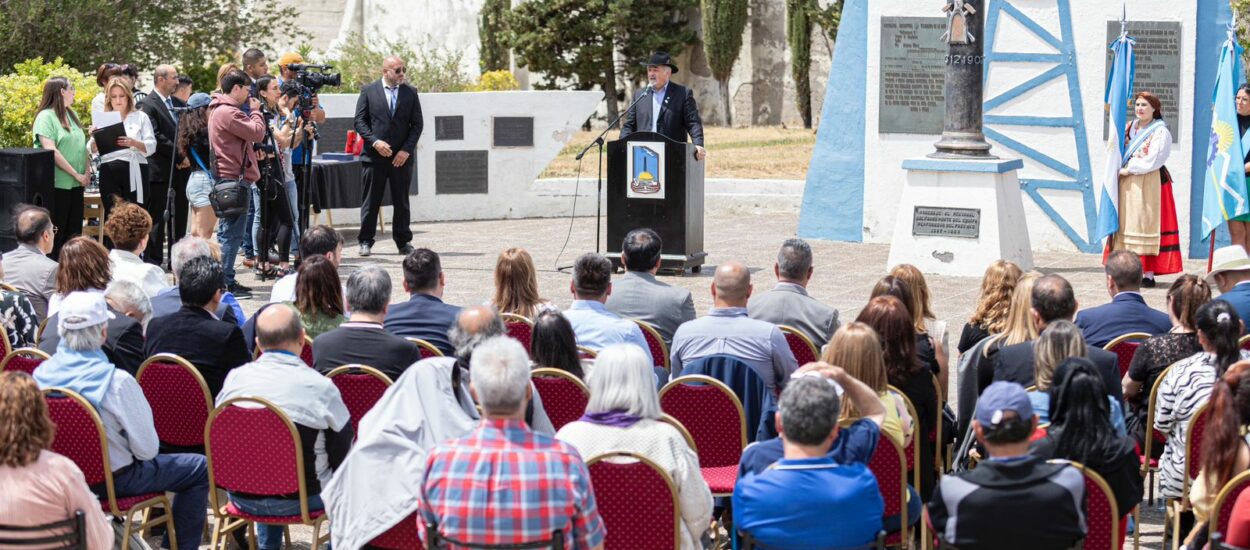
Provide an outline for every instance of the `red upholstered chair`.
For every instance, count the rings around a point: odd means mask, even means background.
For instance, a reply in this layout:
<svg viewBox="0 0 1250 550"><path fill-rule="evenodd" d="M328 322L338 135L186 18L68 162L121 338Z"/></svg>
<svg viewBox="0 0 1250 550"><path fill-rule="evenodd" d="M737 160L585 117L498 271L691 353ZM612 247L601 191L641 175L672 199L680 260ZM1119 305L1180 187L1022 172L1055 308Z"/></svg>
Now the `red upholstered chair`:
<svg viewBox="0 0 1250 550"><path fill-rule="evenodd" d="M533 322L528 318L520 315L509 313L502 313L501 317L505 326L506 335L520 342L528 354L530 349L533 331Z"/></svg>
<svg viewBox="0 0 1250 550"><path fill-rule="evenodd" d="M620 549L645 549L658 550L669 548L680 550L680 537L681 518L678 492L674 482L666 472L651 460L633 452L610 452L592 457L587 462L598 510L603 519L606 530L605 548Z"/></svg>
<svg viewBox="0 0 1250 550"><path fill-rule="evenodd" d="M1234 506L1239 496L1250 484L1250 470L1239 474L1225 484L1216 497L1209 522L1209 534L1213 537L1217 534L1223 534L1229 523Z"/></svg>
<svg viewBox="0 0 1250 550"><path fill-rule="evenodd" d="M419 536L417 522L419 520L417 511L413 513L403 520L372 540L369 544L370 547L378 548L384 550L425 550Z"/></svg>
<svg viewBox="0 0 1250 550"><path fill-rule="evenodd" d="M1120 527L1121 511L1118 510L1114 494L1104 478L1095 471L1078 462L1063 460L1049 460L1053 464L1069 464L1084 473L1086 500L1086 515L1087 531L1083 546L1084 550L1120 550Z"/></svg>
<svg viewBox="0 0 1250 550"><path fill-rule="evenodd" d="M686 428L696 443L701 473L714 496L731 496L735 485L738 464L747 441L745 413L739 399L728 386L711 377L699 375L689 375L680 377L666 384L659 393L661 409Z"/></svg>
<svg viewBox="0 0 1250 550"><path fill-rule="evenodd" d="M597 357L597 351L584 346L577 346L579 359L583 361L594 361Z"/></svg>
<svg viewBox="0 0 1250 550"><path fill-rule="evenodd" d="M1247 336L1242 336L1239 340L1239 345L1241 349L1246 350L1250 350L1250 334L1246 335Z"/></svg>
<svg viewBox="0 0 1250 550"><path fill-rule="evenodd" d="M102 511L118 518L124 518L124 534L122 550L129 550L131 534L140 533L157 524L166 524L171 548L177 548L176 537L170 503L164 492L118 497L115 491L112 470L109 460L107 435L101 420L93 406L82 396L70 390L52 388L43 391L51 419L56 426L56 433L50 449L72 460L82 472L88 485L105 484L107 497L99 499ZM149 513L153 507L161 507L165 512L156 517L150 517ZM134 519L135 512L144 512L142 520L136 525Z"/></svg>
<svg viewBox="0 0 1250 550"><path fill-rule="evenodd" d="M1104 350L1112 352L1116 354L1120 378L1123 378L1127 373L1133 357L1140 346L1143 342L1151 337L1149 333L1136 332L1120 335L1104 346Z"/></svg>
<svg viewBox="0 0 1250 550"><path fill-rule="evenodd" d="M571 422L575 421L583 416L589 400L589 390L582 381L566 371L550 368L538 368L531 371L531 380L541 397L543 407L556 430Z"/></svg>
<svg viewBox="0 0 1250 550"><path fill-rule="evenodd" d="M326 518L324 511L310 511L307 504L309 493L303 474L305 468L300 435L289 418L273 404L261 398L235 398L225 402L211 412L205 432L211 507L216 518L210 548L225 550L227 535L241 527L247 527L255 545L252 523L281 524L305 524L313 527L313 545L319 547L330 538L328 532L322 534L322 526ZM260 496L298 494L301 514L288 516L258 516L242 512L231 501L223 504L218 501L218 489Z"/></svg>
<svg viewBox="0 0 1250 550"><path fill-rule="evenodd" d="M868 464L869 468L877 479L878 487L884 502L884 517L898 515L901 521L901 531L888 534L885 541L886 545L904 547L909 540L908 533L909 521L906 504L908 496L906 477L906 456L902 447L888 437L881 437L878 442L876 449Z"/></svg>
<svg viewBox="0 0 1250 550"><path fill-rule="evenodd" d="M653 359L654 366L658 368L662 368L666 371L670 371L670 360L668 348L663 339L655 327L641 320L633 319L634 322L639 325L642 331Z"/></svg>
<svg viewBox="0 0 1250 550"><path fill-rule="evenodd" d="M44 361L50 358L48 354L36 348L20 348L7 353L0 362L0 372L13 370L33 375L34 370Z"/></svg>
<svg viewBox="0 0 1250 550"><path fill-rule="evenodd" d="M137 372L136 378L152 410L155 426L159 440L164 444L176 447L202 447L204 443L204 428L213 406L213 399L204 379L191 363L174 354L158 354L144 361Z"/></svg>
<svg viewBox="0 0 1250 550"><path fill-rule="evenodd" d="M413 337L406 337L405 339L417 345L419 349L419 355L420 359L424 359L432 357L440 357L445 355L436 346L425 340Z"/></svg>
<svg viewBox="0 0 1250 550"><path fill-rule="evenodd" d="M799 366L812 362L818 361L821 354L810 338L797 329L786 325L779 325L778 328L782 331L789 346L798 363Z"/></svg>
<svg viewBox="0 0 1250 550"><path fill-rule="evenodd" d="M906 406L908 413L913 420L913 436L906 446L902 447L906 460L906 467L907 471L912 472L912 479L910 483L918 491L920 490L921 470L915 467L916 464L920 464L920 445L916 444L922 435L914 432L919 428L919 417L916 409L910 399L900 390L891 385L887 387L896 397L902 399Z"/></svg>
<svg viewBox="0 0 1250 550"><path fill-rule="evenodd" d="M368 413L392 384L391 380L383 373L374 368L363 365L355 364L341 366L330 371L327 376L339 390L350 415L353 433L357 434L360 420Z"/></svg>
<svg viewBox="0 0 1250 550"><path fill-rule="evenodd" d="M1202 458L1202 441L1210 415L1209 403L1204 403L1189 420L1184 451L1185 475L1182 479L1183 483L1182 495L1189 495L1191 484L1199 475ZM1180 514L1187 505L1188 499L1183 499L1170 499L1167 510L1172 522L1173 548L1179 548L1179 540L1187 534L1179 532Z"/></svg>
<svg viewBox="0 0 1250 550"><path fill-rule="evenodd" d="M312 338L305 335L305 343L300 353L300 357L307 366L314 367L313 342Z"/></svg>

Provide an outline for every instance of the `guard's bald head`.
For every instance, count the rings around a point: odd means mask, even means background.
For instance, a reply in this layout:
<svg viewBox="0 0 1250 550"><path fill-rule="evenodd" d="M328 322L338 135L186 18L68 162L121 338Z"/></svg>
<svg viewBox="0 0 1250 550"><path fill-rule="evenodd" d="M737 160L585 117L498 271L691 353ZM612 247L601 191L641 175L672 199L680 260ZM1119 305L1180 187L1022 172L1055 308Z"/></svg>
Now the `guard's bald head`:
<svg viewBox="0 0 1250 550"><path fill-rule="evenodd" d="M717 300L733 305L745 305L751 291L750 272L746 266L739 261L729 261L719 266L715 272L713 284Z"/></svg>
<svg viewBox="0 0 1250 550"><path fill-rule="evenodd" d="M285 304L275 304L262 310L256 319L256 335L257 345L263 350L270 350L275 349L291 351L296 354L302 349L304 342L304 332L299 315L294 308Z"/></svg>

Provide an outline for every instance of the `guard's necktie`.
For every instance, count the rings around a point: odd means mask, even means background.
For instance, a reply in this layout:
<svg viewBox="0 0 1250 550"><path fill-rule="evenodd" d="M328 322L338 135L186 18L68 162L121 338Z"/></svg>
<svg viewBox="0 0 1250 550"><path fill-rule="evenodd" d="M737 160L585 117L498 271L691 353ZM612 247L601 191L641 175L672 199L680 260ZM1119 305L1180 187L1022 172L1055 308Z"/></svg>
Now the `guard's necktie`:
<svg viewBox="0 0 1250 550"><path fill-rule="evenodd" d="M392 87L386 87L387 92L389 107L389 112L393 115L395 110L396 94L396 88Z"/></svg>

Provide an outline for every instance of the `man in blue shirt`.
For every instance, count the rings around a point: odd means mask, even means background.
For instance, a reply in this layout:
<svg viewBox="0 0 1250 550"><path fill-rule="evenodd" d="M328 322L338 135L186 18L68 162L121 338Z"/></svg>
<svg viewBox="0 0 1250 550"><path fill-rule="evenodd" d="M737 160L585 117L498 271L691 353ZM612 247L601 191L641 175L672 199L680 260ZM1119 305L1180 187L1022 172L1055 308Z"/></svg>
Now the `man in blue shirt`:
<svg viewBox="0 0 1250 550"><path fill-rule="evenodd" d="M1119 336L1130 333L1139 332L1155 335L1165 334L1172 329L1172 322L1167 314L1149 307L1141 294L1142 266L1140 259L1135 253L1127 250L1119 250L1110 254L1105 265L1108 292L1112 299L1110 303L1079 311L1074 322L1081 330L1087 344L1097 347L1103 347Z"/></svg>
<svg viewBox="0 0 1250 550"><path fill-rule="evenodd" d="M642 331L638 325L609 311L604 304L611 292L611 262L600 254L585 253L575 261L570 289L575 299L564 315L572 326L578 345L597 351L610 345L621 343L632 343L644 350L650 360L652 356Z"/></svg>
<svg viewBox="0 0 1250 550"><path fill-rule="evenodd" d="M1233 245L1218 249L1214 252L1212 260L1213 270L1205 277L1208 284L1217 287L1221 293L1218 299L1231 303L1241 319L1248 325L1250 316L1250 257L1245 249L1238 245Z"/></svg>
<svg viewBox="0 0 1250 550"><path fill-rule="evenodd" d="M762 472L748 473L736 483L733 499L734 520L738 530L750 534L762 547L826 549L863 547L871 543L882 528L883 501L873 474L864 462L839 463L828 455L839 437L838 421L841 405L837 378L850 385L858 383L856 406L863 402L875 418L869 424L879 425L884 415L883 406L870 389L855 381L839 368L826 365L814 365L790 382L781 395L776 424L782 433L784 457Z"/></svg>

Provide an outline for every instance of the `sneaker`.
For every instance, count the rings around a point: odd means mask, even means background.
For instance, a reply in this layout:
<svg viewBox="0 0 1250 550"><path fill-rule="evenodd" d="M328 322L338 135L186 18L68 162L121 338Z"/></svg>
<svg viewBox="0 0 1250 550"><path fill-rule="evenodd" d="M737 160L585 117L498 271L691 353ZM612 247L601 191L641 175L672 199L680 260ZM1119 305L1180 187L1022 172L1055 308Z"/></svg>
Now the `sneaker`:
<svg viewBox="0 0 1250 550"><path fill-rule="evenodd" d="M371 254L371 245L364 243L360 243L359 248L359 255L362 257L369 257Z"/></svg>
<svg viewBox="0 0 1250 550"><path fill-rule="evenodd" d="M398 248L398 253L401 255L406 256L412 252L415 248L410 244L404 244Z"/></svg>
<svg viewBox="0 0 1250 550"><path fill-rule="evenodd" d="M231 293L236 299L248 299L252 297L252 289L241 284L237 282L232 283L227 286L227 291Z"/></svg>

